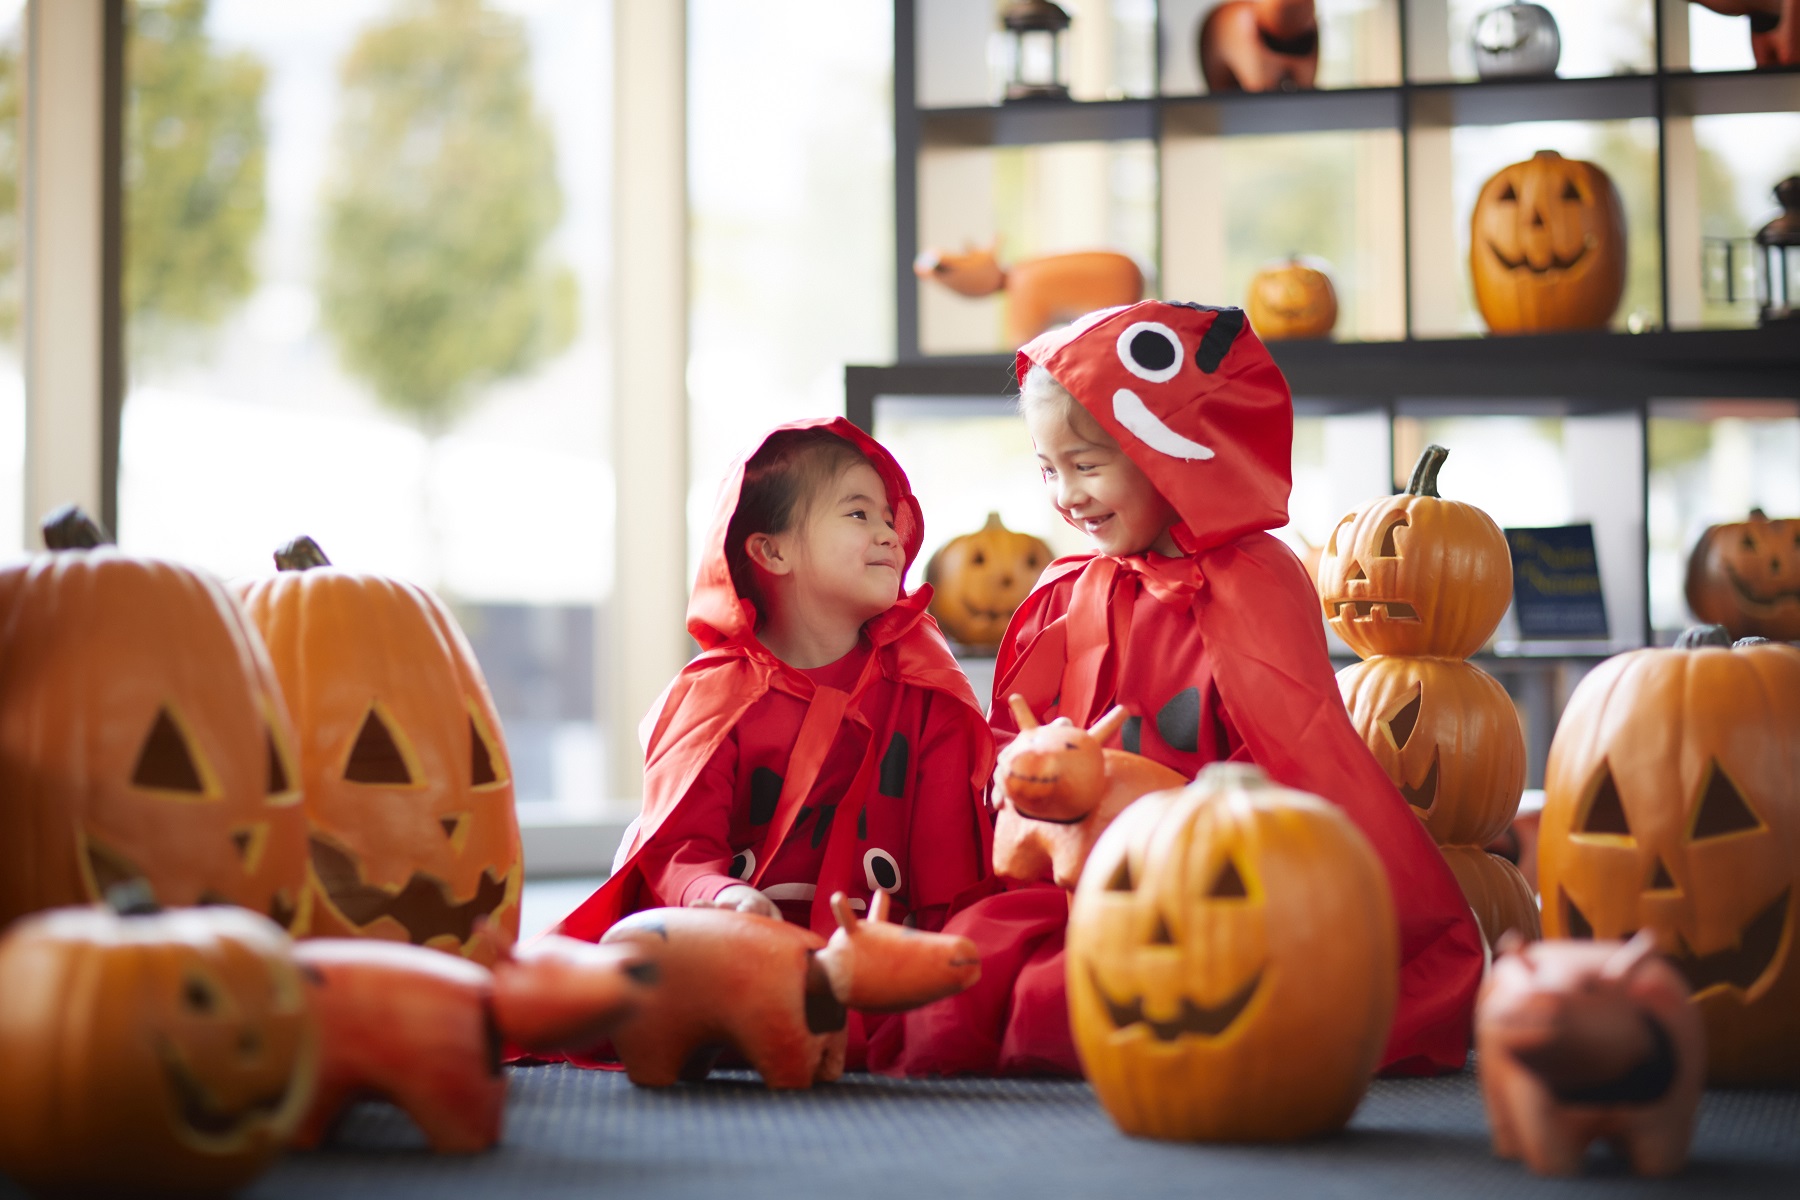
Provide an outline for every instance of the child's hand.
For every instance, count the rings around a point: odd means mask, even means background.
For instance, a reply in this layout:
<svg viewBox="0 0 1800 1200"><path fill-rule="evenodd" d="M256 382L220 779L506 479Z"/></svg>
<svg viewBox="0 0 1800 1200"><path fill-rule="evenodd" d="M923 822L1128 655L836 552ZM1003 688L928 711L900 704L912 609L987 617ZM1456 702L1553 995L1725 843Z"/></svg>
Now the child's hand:
<svg viewBox="0 0 1800 1200"><path fill-rule="evenodd" d="M691 906L729 909L779 920L781 915L774 902L756 888L742 884L725 887L712 901L697 901Z"/></svg>

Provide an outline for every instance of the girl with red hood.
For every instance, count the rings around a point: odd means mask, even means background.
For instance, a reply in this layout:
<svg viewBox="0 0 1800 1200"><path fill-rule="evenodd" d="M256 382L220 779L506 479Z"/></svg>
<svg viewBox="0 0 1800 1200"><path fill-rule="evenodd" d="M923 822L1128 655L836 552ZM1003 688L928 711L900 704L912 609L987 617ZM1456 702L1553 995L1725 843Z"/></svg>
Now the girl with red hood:
<svg viewBox="0 0 1800 1200"><path fill-rule="evenodd" d="M612 877L554 931L594 941L624 915L654 906L722 906L784 918L829 936L836 926L829 899L840 890L863 912L876 890L889 894L894 919L936 931L954 904L986 889L992 830L982 798L993 764L992 740L978 702L926 608L930 587L905 594L901 583L923 540L921 511L902 470L886 450L844 419L793 422L772 432L725 480L689 605L686 626L702 650L671 683L639 731L646 748L644 808ZM864 1037L892 1020L851 1014L851 1058L856 1066Z"/></svg>
<svg viewBox="0 0 1800 1200"><path fill-rule="evenodd" d="M1095 313L1033 340L1017 356L1022 405L1053 505L1097 550L1055 562L1015 615L999 651L990 720L999 745L1018 734L1006 698L1020 693L1041 722L1064 715L1085 728L1119 703L1132 714L1111 744L1154 759L1192 778L1209 761L1252 761L1280 784L1319 795L1341 806L1373 844L1387 872L1399 917L1402 960L1398 1007L1382 1066L1398 1074L1460 1069L1464 1062L1484 952L1473 917L1440 853L1350 724L1329 660L1316 593L1296 556L1267 531L1287 523L1293 413L1286 382L1239 309L1150 301ZM985 898L949 922L983 949L983 979L969 992L908 1015L872 1064L906 1073L1079 1071L1067 1024L1061 949L1068 900L1061 890L1034 885ZM1005 929L1004 945L989 944L983 936Z"/></svg>

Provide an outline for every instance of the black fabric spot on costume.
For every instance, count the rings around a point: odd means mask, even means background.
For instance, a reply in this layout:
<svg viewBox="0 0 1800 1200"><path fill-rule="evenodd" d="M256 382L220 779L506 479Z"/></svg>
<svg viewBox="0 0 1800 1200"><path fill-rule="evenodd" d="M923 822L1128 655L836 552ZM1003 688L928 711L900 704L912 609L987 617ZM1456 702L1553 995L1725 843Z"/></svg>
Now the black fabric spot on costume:
<svg viewBox="0 0 1800 1200"><path fill-rule="evenodd" d="M815 849L822 845L829 832L837 808L836 804L820 806L819 817L812 832L811 845Z"/></svg>
<svg viewBox="0 0 1800 1200"><path fill-rule="evenodd" d="M1120 732L1121 747L1129 753L1137 754L1141 753L1141 742L1142 718L1134 715L1127 718L1122 725Z"/></svg>
<svg viewBox="0 0 1800 1200"><path fill-rule="evenodd" d="M750 820L753 825L767 824L772 820L776 810L783 785L783 777L768 767L757 767L752 771L750 783L751 804L750 809Z"/></svg>
<svg viewBox="0 0 1800 1200"><path fill-rule="evenodd" d="M890 891L898 885L899 880L898 873L893 863L882 854L870 858L868 865L870 873L880 890Z"/></svg>
<svg viewBox="0 0 1800 1200"><path fill-rule="evenodd" d="M1246 320L1244 312L1236 308L1225 308L1220 311L1202 339L1196 351L1196 364L1203 373L1212 374L1218 370L1245 324Z"/></svg>
<svg viewBox="0 0 1800 1200"><path fill-rule="evenodd" d="M1173 749L1189 753L1195 752L1198 746L1200 709L1198 688L1190 686L1170 698L1156 714L1156 727L1164 742Z"/></svg>
<svg viewBox="0 0 1800 1200"><path fill-rule="evenodd" d="M878 790L883 795L897 799L904 797L910 757L910 747L907 738L897 730L892 736L881 763Z"/></svg>
<svg viewBox="0 0 1800 1200"><path fill-rule="evenodd" d="M865 808L859 811L857 826L857 836L859 841L866 841L868 837L867 824L867 810Z"/></svg>

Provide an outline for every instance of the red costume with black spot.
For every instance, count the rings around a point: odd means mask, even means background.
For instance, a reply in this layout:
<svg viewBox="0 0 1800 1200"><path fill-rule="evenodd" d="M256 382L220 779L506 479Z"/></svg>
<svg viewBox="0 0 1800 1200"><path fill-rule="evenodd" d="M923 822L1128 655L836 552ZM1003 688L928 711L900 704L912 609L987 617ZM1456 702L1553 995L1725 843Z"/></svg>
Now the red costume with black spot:
<svg viewBox="0 0 1800 1200"><path fill-rule="evenodd" d="M561 934L595 942L621 917L642 909L714 899L725 887L746 882L771 896L786 918L828 937L837 926L828 898L840 890L864 911L876 888L890 893L893 918L938 930L954 904L990 891L991 822L982 798L993 767L992 740L978 702L926 608L932 590L923 586L865 624L859 646L845 658L814 671L794 668L777 659L755 636L755 607L733 587L724 542L742 490L745 457L725 480L689 605L686 627L703 649L668 687L640 730L646 749L644 809L615 874L555 929ZM798 421L781 429L825 428L855 445L883 479L908 567L923 539L921 513L903 471L883 447L845 420ZM854 1066L864 1037L876 1037L892 1019L851 1013L851 1056Z"/></svg>
<svg viewBox="0 0 1800 1200"><path fill-rule="evenodd" d="M1385 866L1399 918L1402 961L1398 1009L1382 1064L1396 1073L1456 1069L1464 1065L1484 951L1471 912L1440 853L1350 724L1329 660L1316 591L1293 552L1266 531L1284 525L1291 482L1292 405L1286 382L1239 310L1149 301L1096 314L1035 339L1018 354L1018 377L1041 365L1098 421L1178 512L1172 535L1182 557L1079 555L1052 564L1013 619L999 653L990 722L1001 745L1017 734L1005 697L1020 692L1042 721L1063 715L1086 727L1118 703L1133 714L1114 742L1191 776L1213 760L1252 761L1282 784L1338 803L1368 837ZM879 1064L910 1073L1078 1071L1067 1023L1061 949L1068 900L1060 890L1031 886L984 899L951 919L948 929L969 933L983 950L983 978L972 991L907 1016L900 1050ZM983 945L984 930L1007 927L1006 947Z"/></svg>

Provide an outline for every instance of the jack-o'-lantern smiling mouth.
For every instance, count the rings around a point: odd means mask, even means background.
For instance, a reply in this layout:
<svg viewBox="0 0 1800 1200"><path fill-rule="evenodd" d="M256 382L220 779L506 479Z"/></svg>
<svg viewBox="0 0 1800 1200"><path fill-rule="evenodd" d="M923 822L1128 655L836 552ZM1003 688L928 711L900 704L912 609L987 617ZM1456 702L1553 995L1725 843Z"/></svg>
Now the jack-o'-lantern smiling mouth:
<svg viewBox="0 0 1800 1200"><path fill-rule="evenodd" d="M100 899L116 886L133 884L140 885L148 896L156 898L156 888L146 874L123 854L82 828L78 834L82 854L95 890L94 899ZM284 929L292 929L300 909L300 902L283 888L270 897L268 915ZM211 888L200 891L194 902L198 906L235 904L239 902ZM247 841L245 836L233 836L242 853Z"/></svg>
<svg viewBox="0 0 1800 1200"><path fill-rule="evenodd" d="M1732 987L1747 993L1786 958L1788 938L1788 913L1792 891L1787 889L1746 924L1735 946L1706 954L1695 953L1677 931L1677 949L1667 955L1689 982L1691 994L1698 996L1717 987ZM1564 891L1562 898L1571 937L1594 938L1591 924Z"/></svg>
<svg viewBox="0 0 1800 1200"><path fill-rule="evenodd" d="M1261 970L1236 993L1218 1006L1199 1005L1186 995L1180 998L1178 1015L1173 1020L1158 1020L1145 1015L1142 997L1123 1003L1114 1000L1101 985L1097 974L1090 966L1090 982L1115 1028L1122 1031L1136 1025L1143 1025L1160 1042L1172 1042L1183 1035L1217 1037L1229 1029L1250 1003L1261 983Z"/></svg>
<svg viewBox="0 0 1800 1200"><path fill-rule="evenodd" d="M1419 621L1419 615L1416 608L1408 603L1390 600L1363 600L1339 599L1334 601L1339 619L1348 620L1367 621L1375 619L1378 610L1381 618L1391 621Z"/></svg>
<svg viewBox="0 0 1800 1200"><path fill-rule="evenodd" d="M156 1038L157 1051L169 1089L177 1102L182 1122L194 1132L209 1138L224 1139L240 1133L255 1122L273 1122L290 1099L294 1076L284 1079L279 1087L253 1099L238 1109L228 1110L216 1104L205 1086L187 1069L174 1049L165 1039Z"/></svg>
<svg viewBox="0 0 1800 1200"><path fill-rule="evenodd" d="M457 904L445 882L414 871L403 886L393 889L364 883L359 865L351 854L316 834L310 840L311 867L331 904L355 927L366 927L385 915L404 927L411 942L422 945L436 937L450 935L460 947L472 936L477 919L491 916L507 896L508 877L490 871L484 871L472 898Z"/></svg>
<svg viewBox="0 0 1800 1200"><path fill-rule="evenodd" d="M1552 253L1549 264L1542 268L1532 265L1525 255L1509 256L1499 249L1490 238L1487 243L1489 251L1500 264L1509 271L1524 271L1536 275L1546 275L1554 271L1568 271L1585 258L1596 241L1591 234L1585 238L1581 247L1570 257L1566 259Z"/></svg>
<svg viewBox="0 0 1800 1200"><path fill-rule="evenodd" d="M1761 592L1748 582L1732 566L1726 565L1725 572L1735 593L1742 603L1759 608L1770 608L1785 603L1800 602L1800 587L1774 591L1770 594Z"/></svg>

